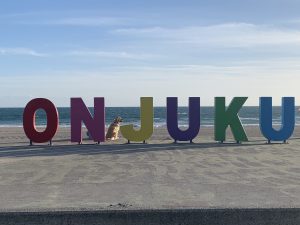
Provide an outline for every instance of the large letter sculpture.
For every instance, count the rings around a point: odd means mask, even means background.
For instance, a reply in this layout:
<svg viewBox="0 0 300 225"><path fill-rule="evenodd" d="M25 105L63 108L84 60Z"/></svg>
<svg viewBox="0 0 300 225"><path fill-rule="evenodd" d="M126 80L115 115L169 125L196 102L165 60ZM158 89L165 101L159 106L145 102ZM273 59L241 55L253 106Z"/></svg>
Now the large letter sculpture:
<svg viewBox="0 0 300 225"><path fill-rule="evenodd" d="M81 98L71 98L71 141L74 142L82 143L82 122L84 123L88 131L90 136L94 141L99 143L105 141L105 113L104 98L100 97L94 99L94 119L89 110L86 106Z"/></svg>
<svg viewBox="0 0 300 225"><path fill-rule="evenodd" d="M281 117L282 123L281 127L279 130L275 130L272 126L272 98L270 97L261 97L260 100L260 128L262 133L269 143L272 141L282 141L286 142L286 140L290 138L293 133L295 124L295 101L294 97L286 97L282 98L282 119Z"/></svg>
<svg viewBox="0 0 300 225"><path fill-rule="evenodd" d="M59 118L58 114L57 109L53 103L50 100L42 98L38 98L31 100L26 106L24 110L23 117L23 125L24 131L26 135L30 141L31 146L33 142L38 143L42 143L50 141L50 144L52 144L51 140L53 138L57 131L59 122ZM36 112L38 109L42 109L46 112L47 124L46 129L42 132L40 132L36 130L35 118Z"/></svg>
<svg viewBox="0 0 300 225"><path fill-rule="evenodd" d="M140 109L141 125L140 130L135 130L132 124L128 125L121 126L120 130L124 138L128 139L128 144L130 141L141 142L143 141L145 143L146 140L150 138L153 132L153 98L151 97L141 97L141 105Z"/></svg>
<svg viewBox="0 0 300 225"><path fill-rule="evenodd" d="M189 127L187 130L183 131L182 130L178 128L178 101L177 97L168 97L167 100L167 128L170 135L174 140L176 144L177 141L190 141L192 144L192 140L198 135L200 128L200 98L198 97L190 97L189 100Z"/></svg>
<svg viewBox="0 0 300 225"><path fill-rule="evenodd" d="M226 110L225 101L225 97L216 97L215 100L215 140L217 141L224 142L226 139L226 130L229 125L235 139L238 143L242 141L248 141L248 139L238 116L238 113L241 108L247 99L247 97L235 97L230 104Z"/></svg>

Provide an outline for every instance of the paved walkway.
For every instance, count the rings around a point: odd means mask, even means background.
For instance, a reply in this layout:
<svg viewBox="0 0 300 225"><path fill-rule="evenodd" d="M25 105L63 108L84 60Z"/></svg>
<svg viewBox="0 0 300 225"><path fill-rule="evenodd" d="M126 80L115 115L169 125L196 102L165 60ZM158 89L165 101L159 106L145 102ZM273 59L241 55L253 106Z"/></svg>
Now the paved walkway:
<svg viewBox="0 0 300 225"><path fill-rule="evenodd" d="M64 146L0 147L0 211L14 210L12 211L75 209L151 209L196 208L257 208L300 207L300 140L292 140L288 145L278 144L267 145L262 142L251 142L240 145L207 143L193 144L168 144L164 143L143 145L139 144L128 145L124 144L116 145L68 145Z"/></svg>

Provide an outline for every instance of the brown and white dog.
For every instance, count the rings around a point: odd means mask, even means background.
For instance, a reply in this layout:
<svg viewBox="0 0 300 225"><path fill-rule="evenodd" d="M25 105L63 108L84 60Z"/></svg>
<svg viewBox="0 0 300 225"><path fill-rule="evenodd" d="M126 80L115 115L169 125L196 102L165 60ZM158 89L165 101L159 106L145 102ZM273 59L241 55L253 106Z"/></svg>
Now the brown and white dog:
<svg viewBox="0 0 300 225"><path fill-rule="evenodd" d="M119 138L118 135L120 129L120 125L123 120L122 118L118 116L118 117L115 118L113 123L111 124L110 125L107 131L106 136L106 140L115 140Z"/></svg>

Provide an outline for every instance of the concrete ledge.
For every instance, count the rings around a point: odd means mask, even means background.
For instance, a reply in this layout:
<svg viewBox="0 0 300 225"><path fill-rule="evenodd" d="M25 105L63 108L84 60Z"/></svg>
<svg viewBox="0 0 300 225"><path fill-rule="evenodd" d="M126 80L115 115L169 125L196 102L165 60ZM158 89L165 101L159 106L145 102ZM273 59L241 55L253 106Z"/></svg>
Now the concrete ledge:
<svg viewBox="0 0 300 225"><path fill-rule="evenodd" d="M11 225L44 225L48 224L55 225L125 225L170 225L243 225L300 225L300 208L275 208L273 209L183 209L161 210L118 210L96 211L65 211L33 212L0 212L0 224Z"/></svg>

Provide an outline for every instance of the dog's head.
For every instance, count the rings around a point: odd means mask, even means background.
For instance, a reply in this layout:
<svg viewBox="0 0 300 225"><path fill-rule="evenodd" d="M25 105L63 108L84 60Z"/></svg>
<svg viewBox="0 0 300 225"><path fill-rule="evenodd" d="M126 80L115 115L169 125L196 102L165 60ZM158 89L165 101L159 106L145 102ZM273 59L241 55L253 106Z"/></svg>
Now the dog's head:
<svg viewBox="0 0 300 225"><path fill-rule="evenodd" d="M119 117L117 117L114 119L114 123L119 123L123 122L123 119L122 118L118 116Z"/></svg>

